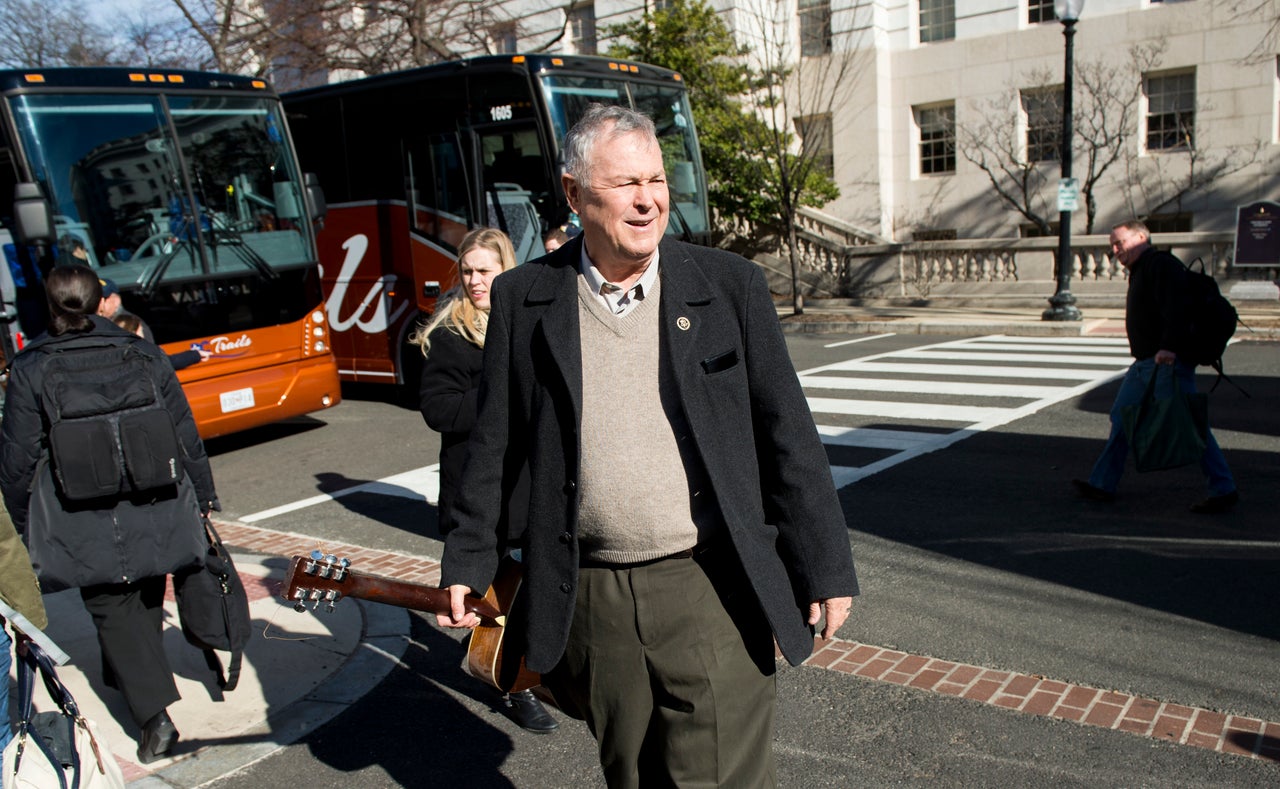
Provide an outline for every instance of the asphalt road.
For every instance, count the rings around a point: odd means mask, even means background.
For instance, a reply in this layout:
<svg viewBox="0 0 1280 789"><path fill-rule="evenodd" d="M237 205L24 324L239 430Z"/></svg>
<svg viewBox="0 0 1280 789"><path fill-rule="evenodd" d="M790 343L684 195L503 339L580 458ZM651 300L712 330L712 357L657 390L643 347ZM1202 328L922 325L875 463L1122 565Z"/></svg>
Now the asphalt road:
<svg viewBox="0 0 1280 789"><path fill-rule="evenodd" d="M1280 720L1276 641L1280 639L1280 485L1280 377L1275 344L1241 343L1228 350L1228 369L1251 398L1224 384L1211 398L1211 421L1236 476L1243 500L1229 516L1194 516L1186 507L1204 494L1197 469L1125 476L1117 503L1101 505L1075 500L1068 480L1087 473L1105 438L1114 382L851 484L840 491L863 590L840 637L928 656L1032 674L1273 721ZM777 753L784 786L1129 786L1260 786L1280 782L1275 764L1049 719L806 667L781 670ZM412 644L399 668L362 701L304 740L220 782L218 786L488 786L572 787L601 785L587 731L571 721L547 738L521 733L492 708L493 698L456 670L463 653L456 640L414 614ZM415 411L387 401L381 389L346 391L344 403L328 413L209 443L225 516L232 519L435 463L438 442ZM438 558L433 507L404 497L370 493L345 496L258 521L255 525ZM788 337L797 370L940 341L930 337L822 337Z"/></svg>

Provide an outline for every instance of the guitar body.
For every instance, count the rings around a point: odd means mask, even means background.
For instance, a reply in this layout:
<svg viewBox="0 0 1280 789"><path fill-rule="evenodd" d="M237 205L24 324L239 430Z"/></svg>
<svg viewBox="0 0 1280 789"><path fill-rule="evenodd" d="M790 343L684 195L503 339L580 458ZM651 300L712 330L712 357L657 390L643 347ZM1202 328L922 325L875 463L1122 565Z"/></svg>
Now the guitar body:
<svg viewBox="0 0 1280 789"><path fill-rule="evenodd" d="M505 692L518 692L538 686L541 682L540 675L526 669L522 652L518 644L509 644L507 640L508 628L493 621L483 621L472 632L468 649L467 670L472 676ZM500 563L495 580L483 599L504 615L510 612L522 585L522 571L520 563L506 556Z"/></svg>

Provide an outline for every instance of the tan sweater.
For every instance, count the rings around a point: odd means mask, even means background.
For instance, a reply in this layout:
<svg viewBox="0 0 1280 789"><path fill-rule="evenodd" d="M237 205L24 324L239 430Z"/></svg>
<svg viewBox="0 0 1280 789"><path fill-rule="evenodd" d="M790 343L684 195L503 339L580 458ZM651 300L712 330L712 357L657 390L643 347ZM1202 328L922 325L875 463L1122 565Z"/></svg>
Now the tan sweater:
<svg viewBox="0 0 1280 789"><path fill-rule="evenodd" d="M627 564L659 558L694 546L714 521L701 505L712 497L673 385L661 386L659 356L659 285L622 318L610 313L579 276L579 315L583 386L578 537L584 559Z"/></svg>

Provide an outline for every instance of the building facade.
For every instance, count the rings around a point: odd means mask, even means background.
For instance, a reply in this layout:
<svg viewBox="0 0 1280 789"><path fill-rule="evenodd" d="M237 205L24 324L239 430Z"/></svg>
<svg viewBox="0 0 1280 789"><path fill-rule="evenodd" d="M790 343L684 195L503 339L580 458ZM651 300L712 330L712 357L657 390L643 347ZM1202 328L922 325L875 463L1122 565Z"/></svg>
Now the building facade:
<svg viewBox="0 0 1280 789"><path fill-rule="evenodd" d="M709 0L757 59L790 61L800 74L832 73L832 62L848 65L838 86L818 78L802 80L825 94L798 102L793 130L824 150L841 194L824 211L876 235L898 241L1040 235L1057 230L1065 32L1048 0ZM1236 207L1280 194L1280 58L1267 33L1273 21L1224 0L1087 0L1074 28L1073 174L1093 197L1092 225L1083 199L1072 217L1073 233L1106 233L1113 223L1143 215L1157 231L1220 231L1235 228ZM497 19L488 51L542 51L591 54L608 50L608 27L663 7L669 0L599 0L554 7L532 0L506 0L493 7Z"/></svg>

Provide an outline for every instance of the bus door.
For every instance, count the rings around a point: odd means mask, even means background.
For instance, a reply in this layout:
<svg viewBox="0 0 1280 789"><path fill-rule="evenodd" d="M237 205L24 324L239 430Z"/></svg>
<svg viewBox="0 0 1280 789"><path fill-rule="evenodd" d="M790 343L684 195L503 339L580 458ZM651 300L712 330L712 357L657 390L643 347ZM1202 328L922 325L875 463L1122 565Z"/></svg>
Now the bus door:
<svg viewBox="0 0 1280 789"><path fill-rule="evenodd" d="M519 263L545 255L542 239L546 230L561 223L561 219L552 215L556 201L549 156L543 148L537 126L532 120L473 127L475 151L480 175L482 205L479 209L483 224L501 229L511 237Z"/></svg>
<svg viewBox="0 0 1280 789"><path fill-rule="evenodd" d="M416 303L420 313L428 314L434 311L435 297L457 284L455 253L462 239L476 220L472 205L478 193L467 178L466 153L459 133L431 135L407 142L405 152L405 172L406 204L412 207L410 217L411 251Z"/></svg>

